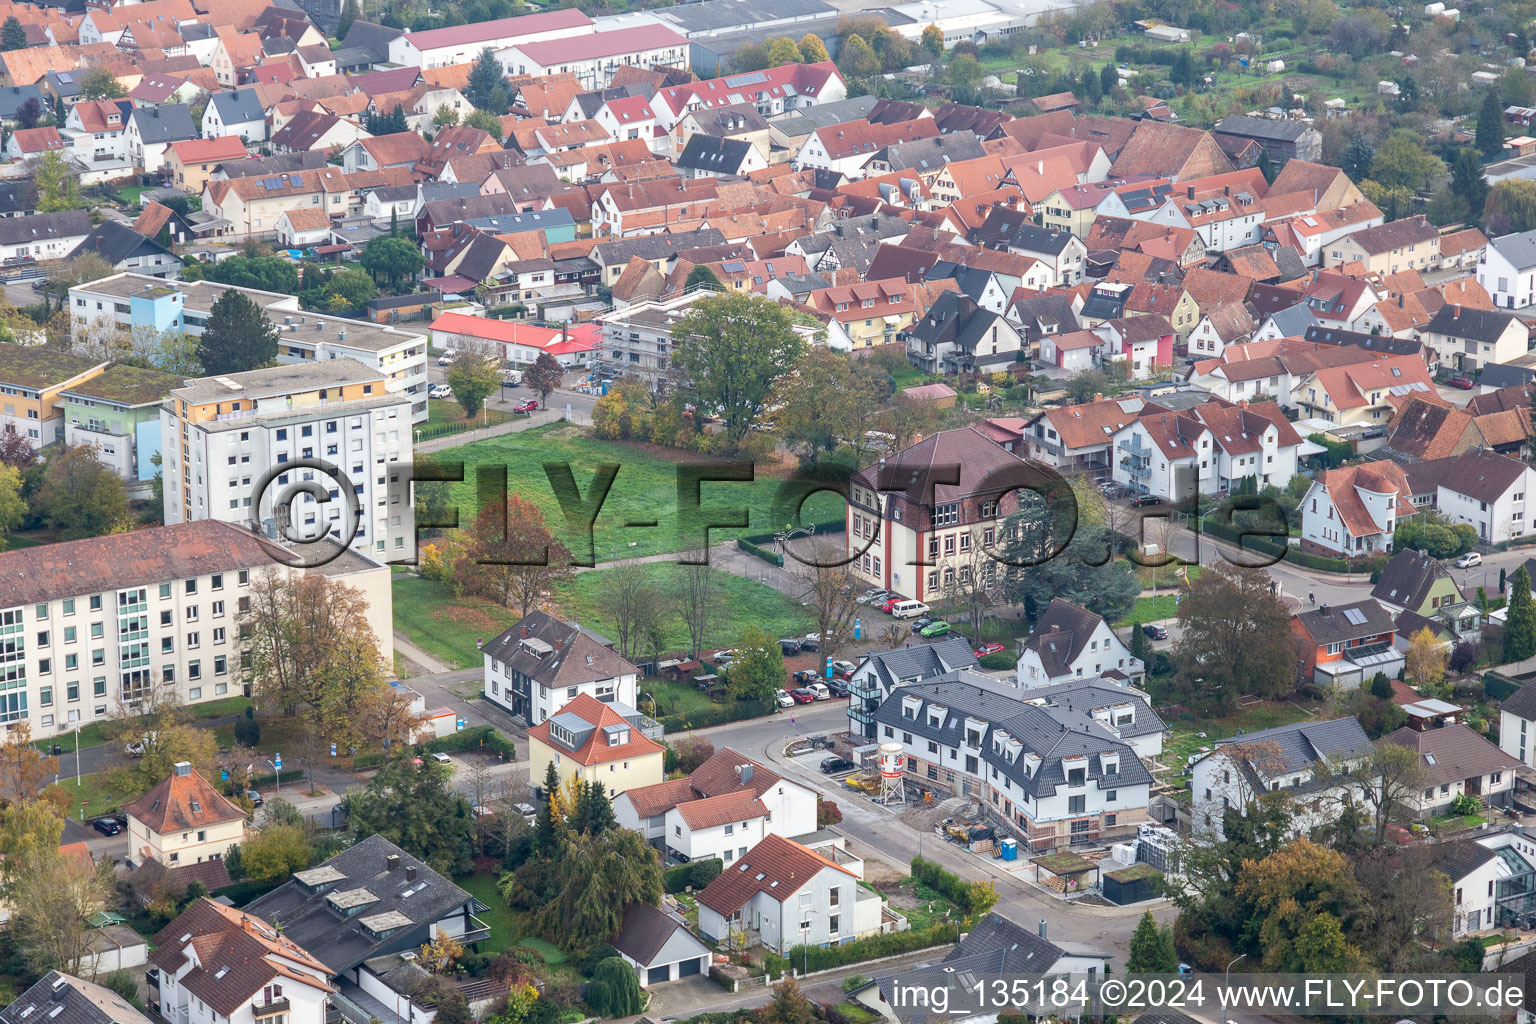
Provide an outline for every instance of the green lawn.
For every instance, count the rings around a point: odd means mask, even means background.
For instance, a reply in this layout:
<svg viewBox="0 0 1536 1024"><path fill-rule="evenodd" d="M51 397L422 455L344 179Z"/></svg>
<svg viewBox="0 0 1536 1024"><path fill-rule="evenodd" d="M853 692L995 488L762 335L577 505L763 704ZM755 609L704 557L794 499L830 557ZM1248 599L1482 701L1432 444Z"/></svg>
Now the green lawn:
<svg viewBox="0 0 1536 1024"><path fill-rule="evenodd" d="M490 937L483 942L483 952L498 953L511 946L520 944L521 922L505 902L497 890L497 877L489 874L476 874L468 878L458 879L457 884L489 908L478 915L491 929Z"/></svg>
<svg viewBox="0 0 1536 1024"><path fill-rule="evenodd" d="M123 203L132 207L137 207L140 202L141 193L146 190L147 186L125 186L112 194Z"/></svg>
<svg viewBox="0 0 1536 1024"><path fill-rule="evenodd" d="M835 1007L851 1024L873 1024L881 1019L879 1015L861 1004L850 1001L844 1001Z"/></svg>
<svg viewBox="0 0 1536 1024"><path fill-rule="evenodd" d="M617 464L618 473L593 525L595 562L683 550L698 543L697 535L685 538L680 523L679 464L700 462L685 455L679 462L660 456L655 449L597 440L582 428L561 423L465 444L437 454L440 461L463 461L466 480L449 486L464 524L472 521L479 504L476 473L479 467L506 467L508 490L539 507L547 526L580 558L588 550L568 528L544 464L569 464L580 495L588 496L596 468L603 464ZM738 535L768 532L790 519L782 504L775 516L774 498L781 493L781 480L758 473L754 481L713 481L700 483L699 500L704 509L747 513L746 529L711 529L711 542ZM804 503L801 522L842 521L843 501L837 494L818 493ZM714 514L707 518L724 519L730 516Z"/></svg>
<svg viewBox="0 0 1536 1024"><path fill-rule="evenodd" d="M1167 593L1152 597L1138 598L1129 613L1113 625L1120 627L1139 622L1143 624L1173 618L1177 610L1177 598L1175 594Z"/></svg>
<svg viewBox="0 0 1536 1024"><path fill-rule="evenodd" d="M250 698L238 696L189 706L193 719L200 721L241 713L251 704ZM95 722L84 725L79 731L79 749L83 750L109 742L106 732L109 723ZM34 745L46 753L50 753L52 745L57 743L67 755L76 749L75 737L71 732L59 736L38 740Z"/></svg>
<svg viewBox="0 0 1536 1024"><path fill-rule="evenodd" d="M1147 566L1139 566L1126 559L1119 559L1116 563L1135 573L1143 590L1152 589L1155 583L1158 590L1177 589L1185 577L1177 574L1181 571L1185 573L1189 582L1194 583L1199 577L1203 568L1198 565L1190 565L1186 566L1172 563L1154 568Z"/></svg>
<svg viewBox="0 0 1536 1024"><path fill-rule="evenodd" d="M77 787L73 777L62 778L59 783L72 794L73 801L69 811L70 816L80 821L82 815L82 799L84 803L83 818L88 819L108 813L139 796L139 792L126 792L110 785L109 773L85 774Z"/></svg>
<svg viewBox="0 0 1536 1024"><path fill-rule="evenodd" d="M656 677L647 677L638 686L639 693L655 699L655 716L693 713L713 705L707 694L690 685Z"/></svg>
<svg viewBox="0 0 1536 1024"><path fill-rule="evenodd" d="M1170 733L1164 744L1163 763L1183 764L1186 758L1203 746L1213 746L1216 740L1236 736L1239 728L1248 733L1290 724L1308 719L1306 710L1292 703L1264 702L1220 719L1202 718L1194 722L1174 720L1167 722ZM1200 732L1205 732L1205 738L1200 738Z"/></svg>
<svg viewBox="0 0 1536 1024"><path fill-rule="evenodd" d="M486 410L471 417L465 417L462 406L455 400L428 399L429 416L424 428L439 428L450 424L466 426L472 428L487 424L496 425L517 418L516 414L501 410Z"/></svg>
<svg viewBox="0 0 1536 1024"><path fill-rule="evenodd" d="M489 641L520 618L516 612L473 596L455 596L439 583L398 572L394 579L394 623L396 631L430 653L462 669L482 664L475 640ZM704 645L719 648L737 643L747 624L758 624L772 639L806 633L815 626L810 613L789 598L768 586L717 570L712 575L716 595ZM553 611L612 637L614 625L598 607L603 570L577 574L559 587ZM665 594L681 569L669 561L644 565L659 594ZM668 649L681 649L688 641L687 631L675 615L665 621L665 642Z"/></svg>

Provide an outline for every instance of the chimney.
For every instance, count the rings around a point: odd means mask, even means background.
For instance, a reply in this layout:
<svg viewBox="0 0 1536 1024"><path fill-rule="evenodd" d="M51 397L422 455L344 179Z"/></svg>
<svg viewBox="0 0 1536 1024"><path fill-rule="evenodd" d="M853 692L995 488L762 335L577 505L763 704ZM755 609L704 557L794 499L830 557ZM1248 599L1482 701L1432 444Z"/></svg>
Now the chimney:
<svg viewBox="0 0 1536 1024"><path fill-rule="evenodd" d="M1325 602L1319 609L1319 615L1326 617L1331 615L1330 607Z"/></svg>
<svg viewBox="0 0 1536 1024"><path fill-rule="evenodd" d="M414 865L407 865L405 869L406 881L414 881L418 872Z"/></svg>
<svg viewBox="0 0 1536 1024"><path fill-rule="evenodd" d="M1093 396L1093 402L1103 401L1103 397L1102 393L1095 393Z"/></svg>
<svg viewBox="0 0 1536 1024"><path fill-rule="evenodd" d="M1047 930L1048 932L1048 925L1045 918L1040 918L1038 925L1039 936L1043 939L1048 939Z"/></svg>
<svg viewBox="0 0 1536 1024"><path fill-rule="evenodd" d="M1461 313L1461 308L1459 303L1452 305L1453 313L1453 319L1459 318Z"/></svg>
<svg viewBox="0 0 1536 1024"><path fill-rule="evenodd" d="M191 767L190 762L185 761L175 762L173 769L173 774L177 777L188 777L191 773Z"/></svg>
<svg viewBox="0 0 1536 1024"><path fill-rule="evenodd" d="M399 866L400 858L398 854L389 854L386 858L386 872L392 872Z"/></svg>
<svg viewBox="0 0 1536 1024"><path fill-rule="evenodd" d="M737 771L739 778L739 783L744 786L749 785L752 781L754 773L754 765L751 763L741 765L737 766Z"/></svg>

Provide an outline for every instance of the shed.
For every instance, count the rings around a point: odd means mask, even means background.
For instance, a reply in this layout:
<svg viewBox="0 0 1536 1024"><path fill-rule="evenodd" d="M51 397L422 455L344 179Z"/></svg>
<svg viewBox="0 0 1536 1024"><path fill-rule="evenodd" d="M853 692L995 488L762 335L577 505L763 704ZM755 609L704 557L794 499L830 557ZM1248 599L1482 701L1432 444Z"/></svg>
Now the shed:
<svg viewBox="0 0 1536 1024"><path fill-rule="evenodd" d="M1105 898L1118 905L1127 905L1155 898L1161 894L1162 873L1149 864L1139 863L1125 868L1109 872L1103 876L1102 892Z"/></svg>
<svg viewBox="0 0 1536 1024"><path fill-rule="evenodd" d="M899 392L900 399L904 401L929 404L934 408L940 410L953 408L957 400L957 394L954 389L943 383L932 383L905 388Z"/></svg>
<svg viewBox="0 0 1536 1024"><path fill-rule="evenodd" d="M635 969L638 982L643 987L709 973L711 950L703 941L689 931L684 921L653 906L636 902L626 906L622 925L612 944L622 958Z"/></svg>

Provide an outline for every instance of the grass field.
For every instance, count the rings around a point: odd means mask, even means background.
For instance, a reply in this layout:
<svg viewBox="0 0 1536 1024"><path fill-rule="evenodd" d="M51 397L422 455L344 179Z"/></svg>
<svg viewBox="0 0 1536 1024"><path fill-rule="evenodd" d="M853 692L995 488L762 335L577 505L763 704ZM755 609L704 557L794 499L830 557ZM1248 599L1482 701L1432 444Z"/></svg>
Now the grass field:
<svg viewBox="0 0 1536 1024"><path fill-rule="evenodd" d="M1138 598L1129 613L1113 625L1119 627L1127 626L1138 622L1143 624L1173 618L1177 610L1177 596L1172 593L1162 593L1157 596Z"/></svg>
<svg viewBox="0 0 1536 1024"><path fill-rule="evenodd" d="M1212 746L1215 739L1235 736L1240 729L1246 733L1292 724L1313 717L1303 708L1293 703L1263 702L1228 716L1214 719L1202 719L1197 722L1175 721L1167 722L1171 734L1164 745L1164 763L1183 764L1186 758L1204 746ZM1205 739L1198 735L1205 732Z"/></svg>
<svg viewBox="0 0 1536 1024"><path fill-rule="evenodd" d="M189 706L193 720L201 721L241 713L251 704L250 698L239 696ZM85 725L79 730L79 749L83 750L109 742L106 733L109 723L96 722ZM33 745L50 754L52 745L57 743L65 754L75 751L75 737L71 732L40 740ZM225 727L232 733L233 727Z"/></svg>
<svg viewBox="0 0 1536 1024"><path fill-rule="evenodd" d="M656 677L648 677L639 682L638 689L642 704L647 696L655 700L655 715L666 715L689 714L713 706L707 694L690 685Z"/></svg>
<svg viewBox="0 0 1536 1024"><path fill-rule="evenodd" d="M439 583L402 573L394 577L394 628L413 643L458 668L469 668L482 664L475 640L488 641L520 618L517 612L473 596L456 597ZM711 603L714 610L705 635L705 646L723 647L736 643L747 624L757 624L772 638L803 634L814 626L809 612L784 595L762 584L716 570L713 584L717 596ZM579 573L559 586L553 611L611 637L614 625L598 607L603 570ZM645 569L659 593L665 594L679 568L671 562L646 563ZM665 645L672 650L686 645L689 634L675 615L665 621Z"/></svg>
<svg viewBox="0 0 1536 1024"><path fill-rule="evenodd" d="M567 424L554 425L477 441L442 451L439 460L464 462L465 482L449 485L463 524L471 522L478 507L477 470L481 467L506 467L508 491L536 505L544 515L546 526L579 557L587 550L569 530L544 465L568 463L580 494L588 497L595 470L601 464L617 464L619 470L594 522L594 555L596 562L682 550L697 543L697 538L685 538L680 526L679 465L649 449L593 439L584 429ZM699 486L699 500L704 509L726 512L708 517L720 520L731 518L729 513L747 512L745 529L711 529L708 536L714 542L738 535L764 533L789 520L774 516L774 497L781 493L781 480L758 473L755 481L706 481ZM822 493L811 497L802 508L801 521L809 523L843 519L843 503L838 495Z"/></svg>
<svg viewBox="0 0 1536 1024"><path fill-rule="evenodd" d="M515 414L501 410L485 410L472 416L466 417L460 404L455 400L428 399L429 416L425 428L435 428L451 424L478 427L487 424L493 426L517 418Z"/></svg>
<svg viewBox="0 0 1536 1024"><path fill-rule="evenodd" d="M485 942L484 951L496 953L514 946L523 946L537 950L544 958L548 965L557 967L568 963L569 954L527 930L525 915L508 907L497 889L498 876L488 874L477 874L455 881L459 886L487 906L488 910L478 915L491 929L491 935Z"/></svg>
<svg viewBox="0 0 1536 1024"><path fill-rule="evenodd" d="M69 814L77 820L82 818L82 800L84 804L83 817L87 820L107 813L139 796L139 792L126 792L111 785L108 772L84 775L77 786L73 777L60 779L60 785L71 793L73 800Z"/></svg>

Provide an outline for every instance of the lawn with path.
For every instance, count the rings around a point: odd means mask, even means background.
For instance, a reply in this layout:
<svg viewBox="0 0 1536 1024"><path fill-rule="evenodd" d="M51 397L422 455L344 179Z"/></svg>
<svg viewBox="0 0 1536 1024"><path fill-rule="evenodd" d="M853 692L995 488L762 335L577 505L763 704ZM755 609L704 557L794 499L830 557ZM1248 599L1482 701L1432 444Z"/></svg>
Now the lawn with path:
<svg viewBox="0 0 1536 1024"><path fill-rule="evenodd" d="M595 562L684 550L693 540L682 537L679 525L679 467L724 462L656 447L598 440L583 428L563 422L519 432L471 442L436 453L437 461L464 463L464 482L448 485L464 525L471 523L480 504L476 476L481 467L507 469L507 491L533 503L543 513L546 526L576 554L586 550L576 544L579 535L569 530L544 465L568 464L580 495L587 499L598 466L612 463L620 468L593 524ZM748 513L746 528L710 529L710 542L772 531L780 523L774 513L775 496L781 493L782 479L765 475L760 466L753 481L707 481L699 485L699 502L704 509ZM837 494L819 493L806 501L800 517L803 523L843 521L844 503ZM719 520L730 516L717 514L710 517Z"/></svg>
<svg viewBox="0 0 1536 1024"><path fill-rule="evenodd" d="M1164 745L1164 755L1160 760L1166 764L1181 765L1202 747L1213 747L1216 740L1237 736L1240 730L1245 734L1300 722L1315 717L1306 708L1291 702L1265 701L1220 718L1199 717L1192 721L1177 719L1166 721L1170 734Z"/></svg>
<svg viewBox="0 0 1536 1024"><path fill-rule="evenodd" d="M521 618L512 610L471 595L455 596L443 584L398 571L393 582L394 625L397 632L421 648L457 668L472 668L483 664L475 640L488 641ZM803 634L815 627L810 613L790 598L771 587L719 570L711 570L713 595L704 646L717 649L737 644L747 624L759 625L772 639ZM615 634L613 621L599 606L605 570L578 573L558 586L551 612L611 637ZM657 593L665 596L683 570L673 562L646 563L643 567ZM675 614L664 619L664 644L669 651L686 647L688 632Z"/></svg>

